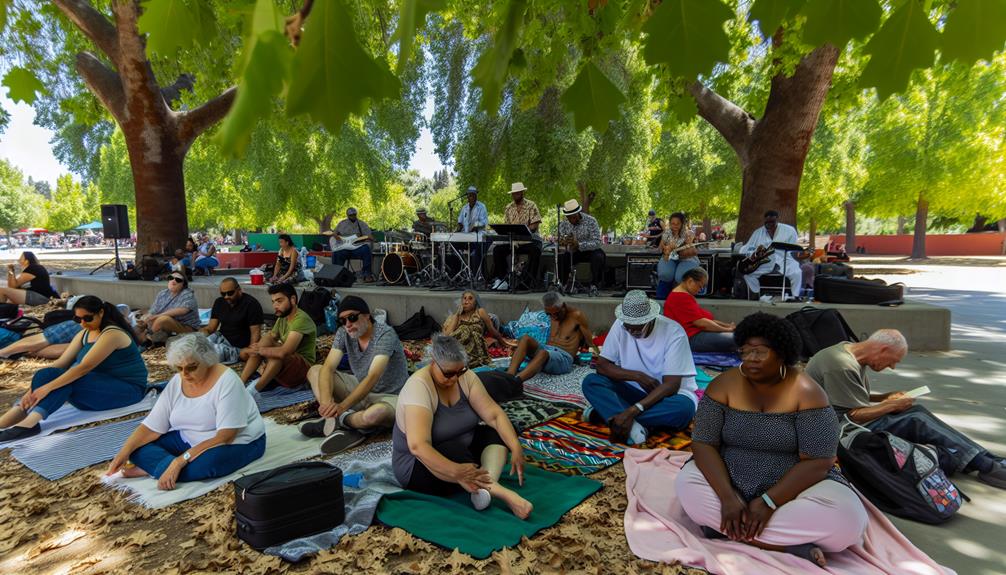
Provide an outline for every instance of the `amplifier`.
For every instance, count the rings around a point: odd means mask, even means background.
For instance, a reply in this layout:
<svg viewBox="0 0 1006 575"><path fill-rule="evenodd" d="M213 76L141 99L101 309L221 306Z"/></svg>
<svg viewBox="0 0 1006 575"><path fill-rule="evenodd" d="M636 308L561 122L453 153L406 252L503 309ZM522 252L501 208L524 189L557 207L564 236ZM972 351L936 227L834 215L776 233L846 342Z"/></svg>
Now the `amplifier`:
<svg viewBox="0 0 1006 575"><path fill-rule="evenodd" d="M653 254L626 254L626 273L625 288L628 290L634 289L651 290L655 288L655 279L656 267L660 256Z"/></svg>
<svg viewBox="0 0 1006 575"><path fill-rule="evenodd" d="M706 286L696 295L702 297L716 293L716 279L717 281L716 264L717 254L713 253L699 253L697 257L699 261L700 267L704 269L707 273L708 279Z"/></svg>

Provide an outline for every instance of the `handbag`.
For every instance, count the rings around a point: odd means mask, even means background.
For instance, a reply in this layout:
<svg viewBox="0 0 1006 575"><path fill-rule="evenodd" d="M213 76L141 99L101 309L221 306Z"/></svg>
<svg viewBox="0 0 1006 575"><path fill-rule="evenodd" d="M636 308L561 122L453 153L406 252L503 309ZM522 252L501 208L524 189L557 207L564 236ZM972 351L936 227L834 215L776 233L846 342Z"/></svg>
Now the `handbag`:
<svg viewBox="0 0 1006 575"><path fill-rule="evenodd" d="M333 529L345 520L345 507L342 471L336 466L320 460L294 463L239 478L234 483L235 511L238 538L259 550L298 538Z"/></svg>

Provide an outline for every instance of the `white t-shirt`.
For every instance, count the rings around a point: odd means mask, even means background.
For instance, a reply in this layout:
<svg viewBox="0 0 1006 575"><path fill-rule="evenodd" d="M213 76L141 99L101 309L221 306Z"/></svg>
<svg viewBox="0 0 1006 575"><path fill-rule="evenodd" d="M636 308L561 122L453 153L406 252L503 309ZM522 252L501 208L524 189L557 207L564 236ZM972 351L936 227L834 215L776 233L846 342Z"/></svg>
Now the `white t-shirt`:
<svg viewBox="0 0 1006 575"><path fill-rule="evenodd" d="M214 437L219 429L241 429L231 444L247 444L261 437L265 432L264 424L255 401L245 388L237 374L232 369L226 369L209 391L199 397L191 398L183 394L180 374L174 375L160 395L155 405L142 424L153 431L162 434L176 430L180 431L182 439L192 446Z"/></svg>
<svg viewBox="0 0 1006 575"><path fill-rule="evenodd" d="M631 336L624 328L621 320L616 320L610 328L600 355L623 369L643 372L660 381L666 375L683 377L677 394L688 396L697 406L698 400L696 394L697 387L695 379L696 371L686 333L678 323L663 316L656 317L653 330L648 337L637 339ZM637 382L630 381L626 383L645 391Z"/></svg>

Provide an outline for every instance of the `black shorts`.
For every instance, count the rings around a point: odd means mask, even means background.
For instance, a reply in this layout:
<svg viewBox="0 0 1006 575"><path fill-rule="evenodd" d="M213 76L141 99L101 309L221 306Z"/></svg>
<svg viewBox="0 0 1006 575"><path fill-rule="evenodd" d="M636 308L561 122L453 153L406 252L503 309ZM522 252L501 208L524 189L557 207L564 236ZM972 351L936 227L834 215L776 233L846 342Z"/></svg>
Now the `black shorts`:
<svg viewBox="0 0 1006 575"><path fill-rule="evenodd" d="M436 450L448 459L456 463L480 463L482 452L491 445L505 445L496 430L486 424L477 426L470 443L466 445L460 440L448 441L432 445ZM448 496L465 490L459 484L440 480L416 458L412 473L408 482L407 489L423 493L440 496Z"/></svg>

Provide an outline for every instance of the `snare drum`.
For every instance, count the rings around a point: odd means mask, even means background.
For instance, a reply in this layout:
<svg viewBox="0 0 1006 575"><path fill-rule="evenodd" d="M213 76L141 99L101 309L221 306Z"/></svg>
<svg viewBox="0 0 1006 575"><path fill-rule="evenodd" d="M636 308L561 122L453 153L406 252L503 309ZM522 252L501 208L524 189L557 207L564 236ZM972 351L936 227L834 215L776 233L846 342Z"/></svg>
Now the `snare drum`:
<svg viewBox="0 0 1006 575"><path fill-rule="evenodd" d="M384 258L381 267L381 271L382 275L387 283L394 284L402 283L405 279L405 272L412 274L418 273L419 269L419 265L418 258L413 253L402 251L387 254Z"/></svg>

